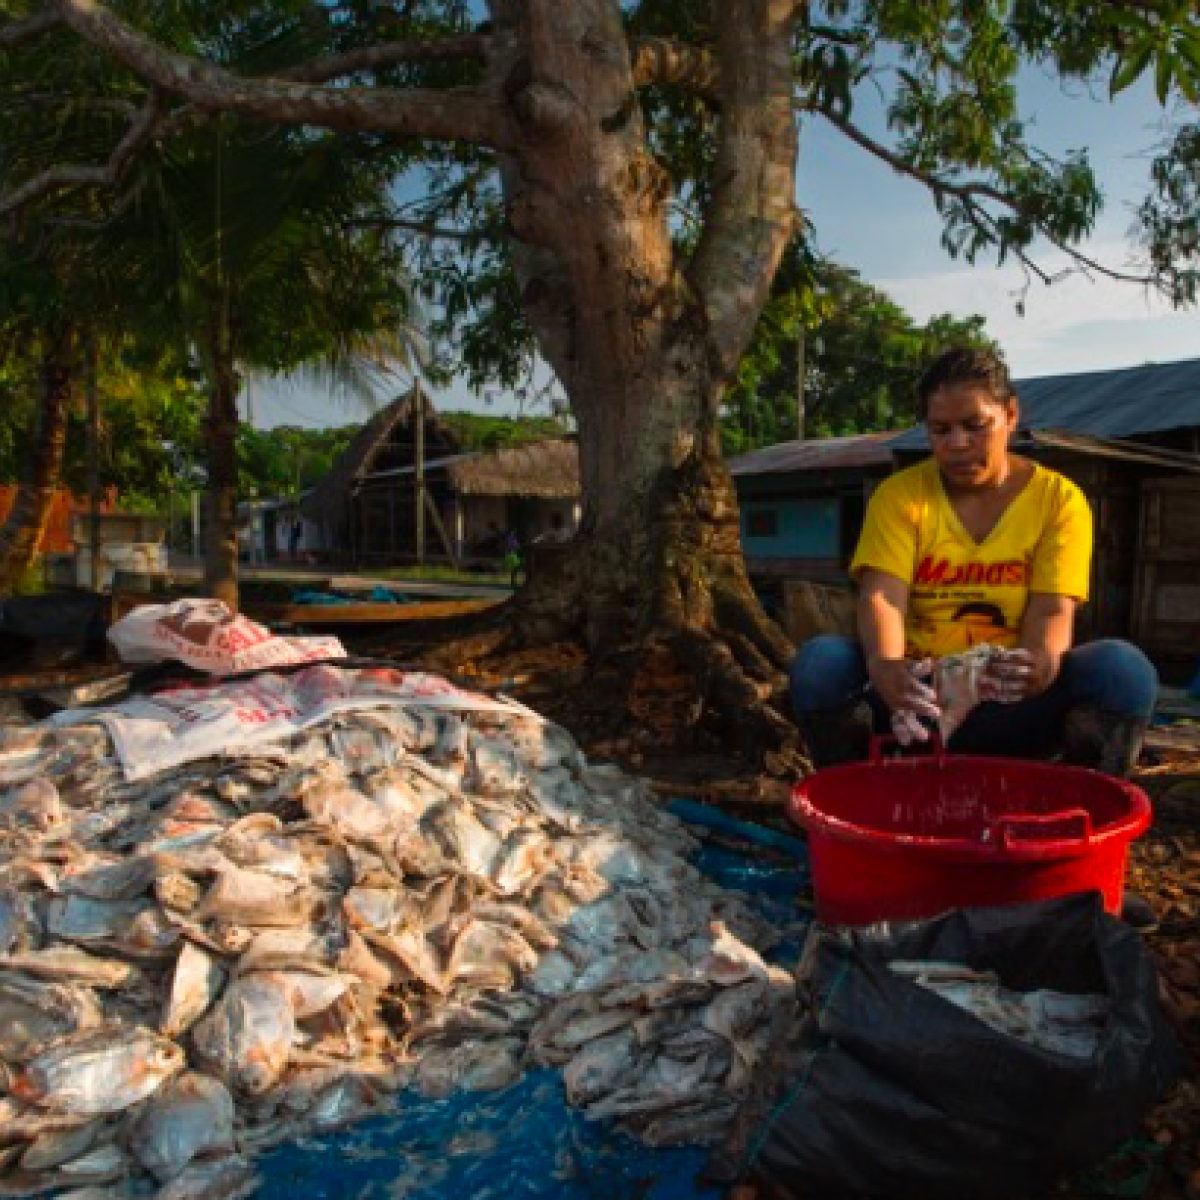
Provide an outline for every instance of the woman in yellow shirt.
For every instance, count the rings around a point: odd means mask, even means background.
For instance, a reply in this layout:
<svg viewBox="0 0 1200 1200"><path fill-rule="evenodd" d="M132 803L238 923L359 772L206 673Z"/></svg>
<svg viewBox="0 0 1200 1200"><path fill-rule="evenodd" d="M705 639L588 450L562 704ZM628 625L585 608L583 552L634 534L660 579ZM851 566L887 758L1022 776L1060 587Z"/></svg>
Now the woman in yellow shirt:
<svg viewBox="0 0 1200 1200"><path fill-rule="evenodd" d="M858 640L819 637L803 645L792 670L792 695L802 730L818 767L865 756L870 730L892 728L901 741L923 740L941 714L929 677L933 659L985 643L1005 649L988 668L983 691L989 698L973 709L950 739L955 752L1032 756L1060 749L1069 760L1123 776L1133 767L1157 694L1157 673L1140 649L1110 639L1072 647L1075 610L1087 599L1092 543L1092 516L1086 500L1073 482L1007 449L1018 422L1018 401L1003 363L991 352L956 348L939 357L918 385L918 398L933 454L930 458L887 479L873 495L850 571L858 583Z"/></svg>

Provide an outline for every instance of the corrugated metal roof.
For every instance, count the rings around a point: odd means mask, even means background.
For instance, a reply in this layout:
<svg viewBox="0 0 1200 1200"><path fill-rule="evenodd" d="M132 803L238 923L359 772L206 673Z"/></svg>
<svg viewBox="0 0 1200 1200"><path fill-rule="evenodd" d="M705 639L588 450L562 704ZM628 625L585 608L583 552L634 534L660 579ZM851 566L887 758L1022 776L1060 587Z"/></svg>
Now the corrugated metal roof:
<svg viewBox="0 0 1200 1200"><path fill-rule="evenodd" d="M786 442L756 450L730 460L727 465L733 475L753 475L858 468L875 465L885 465L891 462L891 442L898 435L893 431L888 432Z"/></svg>
<svg viewBox="0 0 1200 1200"><path fill-rule="evenodd" d="M1098 457L1104 457L1176 469L1184 472L1200 474L1200 455L1126 441L1098 438L1063 430L1037 430L1019 434L1013 447L1019 450L1027 446L1048 449L1057 449Z"/></svg>
<svg viewBox="0 0 1200 1200"><path fill-rule="evenodd" d="M1164 364L1151 364L1134 368L1041 377L1014 382L1020 404L1021 428L1066 430L1108 439L1200 425L1200 358ZM895 449L920 449L928 445L922 426L901 434L894 444Z"/></svg>
<svg viewBox="0 0 1200 1200"><path fill-rule="evenodd" d="M808 441L794 441L760 449L733 460L727 465L735 476L795 473L800 474L836 469L890 464L894 450L907 454L927 453L928 444L909 435L922 431L919 427L899 435L892 432ZM1124 441L1095 437L1070 430L1044 429L1040 430L1021 430L1013 440L1012 448L1017 450L1055 449L1096 457L1112 458L1170 468L1191 473L1200 473L1200 455Z"/></svg>

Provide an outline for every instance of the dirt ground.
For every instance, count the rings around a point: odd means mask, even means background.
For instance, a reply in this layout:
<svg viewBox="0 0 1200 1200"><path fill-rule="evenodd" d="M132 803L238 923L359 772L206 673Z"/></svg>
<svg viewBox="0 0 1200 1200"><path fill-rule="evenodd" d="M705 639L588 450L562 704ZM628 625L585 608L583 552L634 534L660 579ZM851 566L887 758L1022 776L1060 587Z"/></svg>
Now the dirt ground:
<svg viewBox="0 0 1200 1200"><path fill-rule="evenodd" d="M1142 931L1159 964L1161 1002L1192 1059L1193 1071L1150 1116L1129 1154L1113 1160L1083 1189L1063 1190L1064 1200L1106 1196L1170 1200L1200 1200L1200 1060L1200 754L1163 750L1145 752L1135 780L1152 799L1154 816L1150 830L1132 845L1126 887L1149 902L1157 922ZM784 810L793 777L762 773L741 760L690 705L681 675L669 658L644 662L624 700L633 719L622 721L615 716L622 699L607 691L604 680L589 674L578 647L564 645L497 655L456 666L464 683L512 695L570 730L591 758L616 762L632 772L648 776L663 797L685 796L717 805L730 814L796 833Z"/></svg>
<svg viewBox="0 0 1200 1200"><path fill-rule="evenodd" d="M734 816L795 833L784 809L795 771L777 767L773 774L752 767L731 748L728 732L712 726L678 668L666 653L639 662L631 688L590 671L578 646L567 644L434 664L467 686L510 694L571 731L591 760L612 762L650 779L663 799L682 796L714 804ZM1196 1065L1200 1065L1200 754L1162 750L1145 753L1135 781L1147 791L1155 807L1152 828L1132 846L1127 887L1151 903L1157 922L1143 932L1159 963L1161 1002ZM1110 1163L1106 1177L1082 1190L1060 1192L1068 1200L1098 1195L1167 1200L1200 1200L1200 1077L1194 1069L1149 1118L1131 1158ZM392 635L345 639L351 652L422 667L418 629L409 629L403 641ZM811 903L811 896L798 896L798 903Z"/></svg>

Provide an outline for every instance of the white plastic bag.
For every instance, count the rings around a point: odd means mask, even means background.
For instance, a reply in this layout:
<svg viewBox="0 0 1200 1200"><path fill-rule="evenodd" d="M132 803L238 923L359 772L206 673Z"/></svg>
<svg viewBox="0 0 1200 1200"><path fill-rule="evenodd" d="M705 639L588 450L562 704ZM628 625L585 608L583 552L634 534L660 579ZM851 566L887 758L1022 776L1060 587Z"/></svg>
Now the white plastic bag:
<svg viewBox="0 0 1200 1200"><path fill-rule="evenodd" d="M281 637L244 616L233 614L223 602L202 598L185 598L166 605L146 605L135 609L110 627L107 636L123 663L147 663L174 660L214 675L229 675L254 670L345 657L347 653L338 639L331 637Z"/></svg>

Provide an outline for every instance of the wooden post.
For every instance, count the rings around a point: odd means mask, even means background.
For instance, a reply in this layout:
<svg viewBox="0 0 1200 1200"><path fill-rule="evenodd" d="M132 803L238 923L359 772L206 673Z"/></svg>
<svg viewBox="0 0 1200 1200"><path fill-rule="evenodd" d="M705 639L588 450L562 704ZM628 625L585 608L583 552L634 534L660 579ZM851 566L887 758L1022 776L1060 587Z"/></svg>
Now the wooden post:
<svg viewBox="0 0 1200 1200"><path fill-rule="evenodd" d="M98 403L97 350L94 338L88 344L87 389L86 399L88 427L87 465L89 507L90 585L92 592L100 591L100 528L98 507L99 503L99 426Z"/></svg>
<svg viewBox="0 0 1200 1200"><path fill-rule="evenodd" d="M201 527L200 492L193 487L191 495L192 556L197 557L201 552Z"/></svg>
<svg viewBox="0 0 1200 1200"><path fill-rule="evenodd" d="M460 562L459 556L446 528L432 496L427 493L425 497L430 517L435 529L441 540L446 553L454 567L458 569Z"/></svg>
<svg viewBox="0 0 1200 1200"><path fill-rule="evenodd" d="M426 504L424 462L424 401L422 388L419 378L414 378L413 399L415 486L415 547L417 564L423 566L425 559L425 510Z"/></svg>

